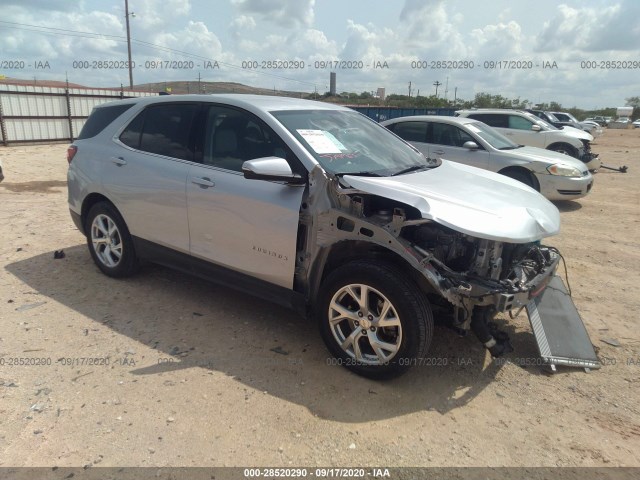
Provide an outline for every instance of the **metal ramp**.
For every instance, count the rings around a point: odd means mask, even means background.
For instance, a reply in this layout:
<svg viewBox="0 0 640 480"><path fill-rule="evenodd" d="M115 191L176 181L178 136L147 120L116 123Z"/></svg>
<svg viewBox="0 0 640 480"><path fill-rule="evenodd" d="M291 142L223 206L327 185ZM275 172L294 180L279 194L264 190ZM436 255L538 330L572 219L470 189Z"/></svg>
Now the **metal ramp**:
<svg viewBox="0 0 640 480"><path fill-rule="evenodd" d="M561 365L585 368L587 371L592 368L600 368L601 365L594 350L592 343L581 318L560 276L554 276L543 293L530 301L526 308L537 343L541 358L547 363L552 371L556 371L556 365Z"/></svg>

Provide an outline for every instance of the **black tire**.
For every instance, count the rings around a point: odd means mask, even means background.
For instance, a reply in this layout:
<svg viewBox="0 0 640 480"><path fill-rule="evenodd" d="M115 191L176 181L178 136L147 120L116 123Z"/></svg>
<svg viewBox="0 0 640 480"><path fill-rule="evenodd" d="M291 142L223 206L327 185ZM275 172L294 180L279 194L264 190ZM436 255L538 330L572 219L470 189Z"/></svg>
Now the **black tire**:
<svg viewBox="0 0 640 480"><path fill-rule="evenodd" d="M538 191L539 191L538 183L534 177L532 173L526 170L518 168L512 168L499 172L503 175L518 181Z"/></svg>
<svg viewBox="0 0 640 480"><path fill-rule="evenodd" d="M130 276L136 272L139 266L130 233L123 218L112 204L107 202L99 202L91 207L86 217L85 230L87 234L87 244L93 260L102 272L110 277L119 278ZM111 234L105 234L108 229Z"/></svg>
<svg viewBox="0 0 640 480"><path fill-rule="evenodd" d="M322 284L315 311L321 334L328 349L334 357L335 364L344 366L357 374L374 379L385 379L397 377L405 373L413 365L419 364L419 360L426 354L433 336L433 320L432 311L426 296L412 280L391 264L359 260L348 263L331 272ZM342 315L336 315L336 325L332 328L330 319L337 311L332 306L334 300L350 316L341 319ZM370 293L366 297L367 306L363 309L356 299L357 295L362 296L363 289L357 286L367 287ZM351 346L343 349L339 340L349 338L353 335L357 335ZM391 305L384 319L381 318L381 309L387 302ZM344 290L352 285L355 297ZM396 351L385 348L393 346ZM379 348L377 352L374 348L374 344ZM399 326L390 326L395 322Z"/></svg>
<svg viewBox="0 0 640 480"><path fill-rule="evenodd" d="M578 158L578 150L571 145L564 143L557 143L559 144L554 144L548 147L549 150L568 155L574 158Z"/></svg>

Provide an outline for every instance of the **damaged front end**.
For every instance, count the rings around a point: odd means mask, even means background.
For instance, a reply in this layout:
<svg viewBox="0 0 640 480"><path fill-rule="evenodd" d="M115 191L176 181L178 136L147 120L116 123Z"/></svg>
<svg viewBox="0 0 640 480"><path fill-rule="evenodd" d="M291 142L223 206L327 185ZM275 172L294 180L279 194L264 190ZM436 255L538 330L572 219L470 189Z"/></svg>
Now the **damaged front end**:
<svg viewBox="0 0 640 480"><path fill-rule="evenodd" d="M523 209L533 220L519 231L518 242L512 242L482 232L472 233L474 219L462 223L458 229L452 227L452 216L447 212L438 210L436 201L430 203L428 209L422 202L424 198L411 202L411 195L395 194L393 190L371 188L385 182L389 188L389 179L367 178L357 181L328 176L319 169L311 172L307 209L300 218L306 232L298 260L298 278L306 284L307 291L317 291L324 267L331 262L332 250L342 245L353 245L347 250L348 259L360 256L389 259L403 265L430 298L437 298L452 311L453 327L460 332L472 331L495 358L512 350L507 336L494 328L491 320L495 314L531 307L554 279L561 256L557 248L541 245L539 239L521 240L537 229L541 238L558 231L545 207ZM435 192L434 197L444 205L450 202ZM460 214L462 202L458 201L453 215ZM584 330L576 310L575 316ZM499 236L506 237L505 228ZM334 263L346 259L340 256Z"/></svg>
<svg viewBox="0 0 640 480"><path fill-rule="evenodd" d="M525 307L532 299L540 294L554 275L561 257L557 249L535 243L515 244L471 237L432 222L407 228L401 236L410 242L409 247L420 257L420 265L432 275L437 275L440 292L454 307L453 326L465 331L471 329L495 357L512 350L505 335L495 335L491 330L489 321L495 314Z"/></svg>

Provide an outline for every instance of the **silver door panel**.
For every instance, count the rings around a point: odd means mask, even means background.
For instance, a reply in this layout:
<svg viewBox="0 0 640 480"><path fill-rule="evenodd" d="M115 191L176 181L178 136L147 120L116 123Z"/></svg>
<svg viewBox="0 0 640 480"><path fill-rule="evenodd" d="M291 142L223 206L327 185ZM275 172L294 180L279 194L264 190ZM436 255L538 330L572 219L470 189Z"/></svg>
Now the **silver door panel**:
<svg viewBox="0 0 640 480"><path fill-rule="evenodd" d="M295 265L296 243L300 208L304 188L299 186L289 186L281 183L246 179L239 173L201 165L192 165L187 183L188 214L190 233L190 249L191 255L286 288L292 288Z"/></svg>

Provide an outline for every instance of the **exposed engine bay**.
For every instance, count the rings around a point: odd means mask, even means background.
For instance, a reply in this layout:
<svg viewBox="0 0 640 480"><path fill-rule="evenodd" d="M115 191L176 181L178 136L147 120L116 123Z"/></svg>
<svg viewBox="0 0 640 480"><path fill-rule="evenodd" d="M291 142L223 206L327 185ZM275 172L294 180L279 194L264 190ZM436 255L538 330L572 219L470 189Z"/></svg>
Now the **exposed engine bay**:
<svg viewBox="0 0 640 480"><path fill-rule="evenodd" d="M561 256L557 249L532 242L517 244L479 238L459 232L431 220L422 218L420 214L411 207L392 200L372 195L361 195L359 191L356 195L341 195L341 206L352 215L337 216L336 225L338 231L355 232L359 230L356 219L361 219L371 230L371 242L378 238L372 226L377 226L387 234L391 234L403 248L403 253L411 255L430 284L432 293L447 300L453 308L453 327L462 332L473 331L494 357L513 350L505 333L496 331L491 320L496 313L524 307L532 297L543 291L556 269Z"/></svg>

